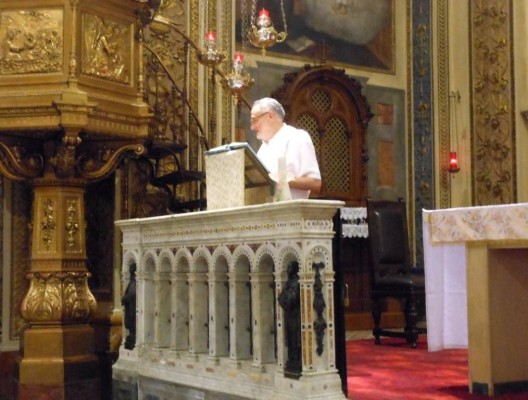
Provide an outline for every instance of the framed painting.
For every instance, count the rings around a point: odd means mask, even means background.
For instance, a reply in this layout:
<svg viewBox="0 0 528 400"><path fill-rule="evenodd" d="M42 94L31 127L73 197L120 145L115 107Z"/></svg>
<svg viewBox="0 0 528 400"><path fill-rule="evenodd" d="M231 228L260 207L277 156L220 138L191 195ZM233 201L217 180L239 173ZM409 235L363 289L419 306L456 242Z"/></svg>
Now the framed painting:
<svg viewBox="0 0 528 400"><path fill-rule="evenodd" d="M301 60L311 63L320 63L324 61L333 65L350 66L394 74L395 55L394 8L394 0L244 0L236 0L236 26L237 48L242 51L260 53L259 49L251 45L246 35L252 24L256 24L257 14L263 9L267 10L277 32L286 32L287 36L285 40L268 48L266 52L270 56Z"/></svg>

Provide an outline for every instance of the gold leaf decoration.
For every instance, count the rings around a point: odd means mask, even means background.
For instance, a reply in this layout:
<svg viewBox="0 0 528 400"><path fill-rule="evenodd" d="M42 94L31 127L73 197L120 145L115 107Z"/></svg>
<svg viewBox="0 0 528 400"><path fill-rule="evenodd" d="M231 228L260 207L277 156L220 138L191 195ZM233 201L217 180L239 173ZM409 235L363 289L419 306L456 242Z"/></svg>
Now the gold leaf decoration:
<svg viewBox="0 0 528 400"><path fill-rule="evenodd" d="M61 70L63 65L63 11L56 9L26 10L6 11L0 12L0 75L47 73L53 73Z"/></svg>
<svg viewBox="0 0 528 400"><path fill-rule="evenodd" d="M82 70L83 74L126 84L130 83L130 77L131 31L130 26L113 21L108 20L96 15L88 14L83 14L83 30L84 34L83 39L84 44L83 51Z"/></svg>

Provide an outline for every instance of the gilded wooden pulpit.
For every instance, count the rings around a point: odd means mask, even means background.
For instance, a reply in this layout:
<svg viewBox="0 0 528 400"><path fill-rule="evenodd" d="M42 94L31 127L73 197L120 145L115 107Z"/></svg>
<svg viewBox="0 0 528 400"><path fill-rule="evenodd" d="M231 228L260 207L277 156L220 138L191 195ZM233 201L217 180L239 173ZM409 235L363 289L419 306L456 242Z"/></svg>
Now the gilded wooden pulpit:
<svg viewBox="0 0 528 400"><path fill-rule="evenodd" d="M33 189L32 235L30 267L26 275L29 285L21 306L22 315L27 324L21 336L21 346L15 374L16 390L15 396L19 398L88 399L99 398L100 383L98 360L94 353L94 334L89 322L97 307L96 301L89 288L86 250L84 197L86 184L108 177L124 156L143 154L150 116L147 105L143 102L140 60L142 56L140 42L136 40L136 23L135 10L142 3L129 0L3 0L0 4L0 172L10 180L27 182Z"/></svg>

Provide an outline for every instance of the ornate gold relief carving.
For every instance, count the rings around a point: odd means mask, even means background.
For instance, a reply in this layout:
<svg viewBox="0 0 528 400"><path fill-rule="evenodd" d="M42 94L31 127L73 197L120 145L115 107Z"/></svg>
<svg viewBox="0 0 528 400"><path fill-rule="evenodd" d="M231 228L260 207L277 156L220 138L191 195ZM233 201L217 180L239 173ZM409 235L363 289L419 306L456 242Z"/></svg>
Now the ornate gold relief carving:
<svg viewBox="0 0 528 400"><path fill-rule="evenodd" d="M63 64L63 10L54 9L31 9L27 10L5 11L0 13L0 75L18 74L51 73L61 71Z"/></svg>
<svg viewBox="0 0 528 400"><path fill-rule="evenodd" d="M513 58L511 26L513 22L511 0L497 0L475 1L470 2L472 75L472 141L474 192L474 204L480 205L516 203L515 125L513 116L514 102L513 91L514 85L512 71Z"/></svg>
<svg viewBox="0 0 528 400"><path fill-rule="evenodd" d="M22 314L25 319L32 323L69 322L85 322L95 311L96 301L87 286L88 272L77 273L69 272L61 273L29 273L30 288L22 304Z"/></svg>
<svg viewBox="0 0 528 400"><path fill-rule="evenodd" d="M26 177L36 177L40 172L43 165L43 161L41 156L32 152L27 150L24 146L17 145L13 146L8 146L1 142L0 143L0 172L8 178L15 180L20 180Z"/></svg>
<svg viewBox="0 0 528 400"><path fill-rule="evenodd" d="M440 208L451 207L451 194L450 175L447 170L448 168L449 153L452 148L450 139L451 131L450 122L451 118L449 106L450 102L449 91L450 87L449 72L449 34L448 30L449 24L448 0L439 0L437 7L437 28L438 46L437 50L439 55L437 63L438 77L437 81L438 89L438 106L439 144L438 148L440 161L439 182L439 204Z"/></svg>
<svg viewBox="0 0 528 400"><path fill-rule="evenodd" d="M126 84L130 83L131 60L130 56L131 52L131 30L130 26L113 21L108 20L98 16L87 13L83 15L83 28L82 73L86 75Z"/></svg>
<svg viewBox="0 0 528 400"><path fill-rule="evenodd" d="M79 228L78 216L77 205L75 200L67 200L67 212L66 233L67 231L66 245L67 249L71 250L76 248L75 236Z"/></svg>
<svg viewBox="0 0 528 400"><path fill-rule="evenodd" d="M62 309L60 291L60 279L53 275L48 274L47 276L39 274L32 274L30 281L30 288L22 304L22 314L25 319L31 322L48 322L60 320L61 310Z"/></svg>
<svg viewBox="0 0 528 400"><path fill-rule="evenodd" d="M89 274L87 273L66 273L63 278L63 285L64 313L63 318L67 320L81 321L85 321L95 312L96 306L96 302L94 297L89 290L87 282Z"/></svg>
<svg viewBox="0 0 528 400"><path fill-rule="evenodd" d="M42 211L43 209L43 216L41 222L42 235L41 238L45 248L49 251L54 238L56 226L54 205L52 200L48 199L44 201Z"/></svg>

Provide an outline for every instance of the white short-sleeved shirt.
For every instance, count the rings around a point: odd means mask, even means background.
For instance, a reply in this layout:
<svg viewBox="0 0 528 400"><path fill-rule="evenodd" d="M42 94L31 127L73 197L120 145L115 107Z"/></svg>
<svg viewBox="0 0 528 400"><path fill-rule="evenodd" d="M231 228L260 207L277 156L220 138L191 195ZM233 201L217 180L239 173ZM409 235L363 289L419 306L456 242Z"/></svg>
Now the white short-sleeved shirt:
<svg viewBox="0 0 528 400"><path fill-rule="evenodd" d="M259 158L270 172L270 174L276 174L278 171L278 158L284 154L286 161L286 166L288 174L294 177L308 177L321 179L321 176L317 160L313 143L309 134L304 130L295 128L284 123L280 130L276 133L268 143L262 142L257 154ZM290 188L292 199L307 199L311 191L298 189Z"/></svg>

